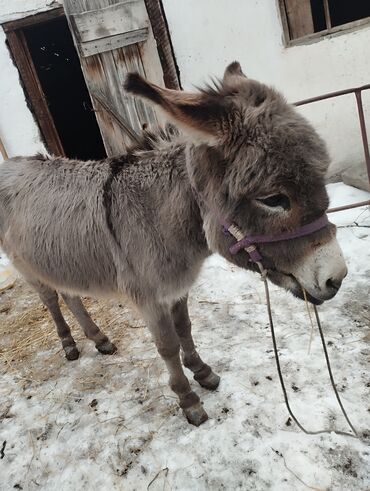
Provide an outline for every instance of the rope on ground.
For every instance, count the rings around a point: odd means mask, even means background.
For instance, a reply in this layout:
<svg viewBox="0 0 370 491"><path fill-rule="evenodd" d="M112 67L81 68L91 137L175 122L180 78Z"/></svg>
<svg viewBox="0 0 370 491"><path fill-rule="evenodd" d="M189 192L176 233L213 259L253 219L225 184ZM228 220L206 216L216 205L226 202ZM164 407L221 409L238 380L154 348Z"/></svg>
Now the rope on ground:
<svg viewBox="0 0 370 491"><path fill-rule="evenodd" d="M294 414L290 406L288 397L281 368L277 345L273 320L272 315L271 304L268 284L266 275L266 271L263 267L261 263L257 263L261 271L262 279L264 284L268 314L275 358L278 374L286 406L289 414L293 420L304 433L309 435L328 434L333 433L344 436L348 436L354 438L359 438L356 430L350 421L339 396L332 373L330 362L326 348L321 324L316 307L314 307L315 315L319 330L324 351L327 366L332 386L338 402L346 420L354 434L338 430L326 430L312 431L306 430L304 426L302 425Z"/></svg>

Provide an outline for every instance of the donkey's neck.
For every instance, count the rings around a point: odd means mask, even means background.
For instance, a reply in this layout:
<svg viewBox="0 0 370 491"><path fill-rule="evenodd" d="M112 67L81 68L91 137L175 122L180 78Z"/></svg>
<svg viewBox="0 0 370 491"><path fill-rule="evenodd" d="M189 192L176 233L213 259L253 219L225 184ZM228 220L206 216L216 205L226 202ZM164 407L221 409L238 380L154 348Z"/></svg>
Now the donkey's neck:
<svg viewBox="0 0 370 491"><path fill-rule="evenodd" d="M106 215L106 222L112 241L117 245L113 248L117 272L117 282L127 291L134 288L132 295L149 298L155 295L163 299L179 298L187 293L197 276L204 259L210 254L203 229L203 222L197 201L192 191L186 167L184 145L173 144L152 151L136 152L126 167L119 159L109 159L111 174L114 172L103 201Z"/></svg>
<svg viewBox="0 0 370 491"><path fill-rule="evenodd" d="M113 192L118 192L120 196L119 203L127 202L124 213L128 212L136 220L140 214L140 225L146 227L145 234L151 233L164 241L164 247L168 250L177 247L195 249L203 255L209 253L203 230L203 222L196 195L194 194L189 177L186 162L186 144L168 142L161 147L146 151L138 151L126 157L109 159L111 170L111 175L116 183L111 183ZM128 160L127 165L124 160Z"/></svg>

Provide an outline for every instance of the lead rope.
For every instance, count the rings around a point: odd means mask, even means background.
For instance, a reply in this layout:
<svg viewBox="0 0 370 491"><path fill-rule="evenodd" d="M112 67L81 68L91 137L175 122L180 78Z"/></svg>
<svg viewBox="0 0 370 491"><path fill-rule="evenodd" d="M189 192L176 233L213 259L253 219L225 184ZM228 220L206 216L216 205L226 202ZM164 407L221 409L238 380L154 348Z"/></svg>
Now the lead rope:
<svg viewBox="0 0 370 491"><path fill-rule="evenodd" d="M309 355L311 350L312 341L313 341L314 330L314 326L310 310L306 292L305 289L302 288L302 290L305 302L306 308L310 323L311 327L309 343L308 350L307 354Z"/></svg>
<svg viewBox="0 0 370 491"><path fill-rule="evenodd" d="M294 414L290 406L281 369L278 351L272 314L269 290L266 274L267 272L263 267L261 263L257 263L260 270L263 283L264 283L268 314L276 364L279 378L284 397L285 403L288 411L291 417L297 425L305 434L314 435L327 433L328 434L333 433L354 438L359 438L357 432L351 422L344 408L335 384L327 351L321 324L316 306L314 308L315 316L319 331L324 352L328 371L331 383L333 389L342 412L347 422L354 434L338 430L330 430L310 431L305 429Z"/></svg>
<svg viewBox="0 0 370 491"><path fill-rule="evenodd" d="M267 308L268 316L269 320L275 358L278 374L286 406L289 414L293 420L304 433L309 435L328 434L333 433L344 436L348 436L354 438L359 438L358 434L351 422L344 408L335 384L327 351L321 324L316 306L314 304L314 312L325 356L326 363L332 387L342 412L347 422L354 434L338 430L330 430L310 431L305 429L294 414L290 406L288 397L281 369L280 362L276 340L274 325L272 315L270 296L267 278L267 270L263 267L262 263L257 261L256 263L258 266L261 274L261 278L264 284ZM239 241L244 237L240 229L233 223L228 229L229 233L235 237ZM253 245L245 248L246 252L249 253L253 252L257 248Z"/></svg>

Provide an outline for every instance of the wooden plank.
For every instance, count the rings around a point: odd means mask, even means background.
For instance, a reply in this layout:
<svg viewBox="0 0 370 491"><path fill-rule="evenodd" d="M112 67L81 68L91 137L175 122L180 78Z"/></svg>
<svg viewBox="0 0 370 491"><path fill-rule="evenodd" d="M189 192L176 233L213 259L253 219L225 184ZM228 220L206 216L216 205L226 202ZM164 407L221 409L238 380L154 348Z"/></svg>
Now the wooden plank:
<svg viewBox="0 0 370 491"><path fill-rule="evenodd" d="M320 41L325 37L328 36L332 37L346 33L351 32L357 31L358 29L365 28L369 27L370 23L370 17L363 19L338 26L332 27L330 30L326 29L322 31L307 35L303 37L289 42L287 46L296 46L300 45L311 44Z"/></svg>
<svg viewBox="0 0 370 491"><path fill-rule="evenodd" d="M113 104L109 102L101 92L97 92L92 93L92 97L97 100L102 107L109 115L120 127L122 129L128 134L133 142L140 143L140 137L125 121L115 110Z"/></svg>
<svg viewBox="0 0 370 491"><path fill-rule="evenodd" d="M311 5L310 0L285 0L286 13L289 27L290 39L296 39L314 32L314 28L312 14Z"/></svg>
<svg viewBox="0 0 370 491"><path fill-rule="evenodd" d="M34 24L38 24L50 21L59 17L64 16L64 11L63 7L58 7L47 11L27 16L16 20L3 23L2 26L5 32L14 31L12 30L20 29L34 25Z"/></svg>
<svg viewBox="0 0 370 491"><path fill-rule="evenodd" d="M159 84L163 84L161 65L158 57L157 48L149 22L147 30L149 36L146 41L128 45L93 54L85 57L80 53L80 61L88 88L91 96L107 154L112 155L123 154L142 132L143 126L150 128L157 126L157 116L154 109L139 99L128 96L124 91L123 86L126 75L131 71L136 71L145 76L149 75L152 80ZM121 2L114 0L64 0L64 5L76 46L94 42L81 43L76 36L75 16L89 10L98 10ZM102 38L106 41L110 37ZM146 65L144 66L144 57Z"/></svg>
<svg viewBox="0 0 370 491"><path fill-rule="evenodd" d="M3 160L7 160L9 158L5 147L1 138L0 136L0 152L2 156Z"/></svg>
<svg viewBox="0 0 370 491"><path fill-rule="evenodd" d="M288 46L290 41L290 36L289 27L286 9L285 2L285 0L278 0L278 4L280 16L281 21L283 29L283 42L285 46Z"/></svg>
<svg viewBox="0 0 370 491"><path fill-rule="evenodd" d="M24 86L26 94L30 102L42 135L48 150L55 155L65 155L63 147L60 141L58 133L55 127L53 119L50 113L46 99L38 78L23 32L21 30L15 31L16 30L7 32L7 38L11 52L13 56Z"/></svg>
<svg viewBox="0 0 370 491"><path fill-rule="evenodd" d="M99 104L98 99L93 99L96 113L99 125L103 138L105 149L108 156L119 155L125 153L130 145L132 145L132 141L117 122L105 108Z"/></svg>
<svg viewBox="0 0 370 491"><path fill-rule="evenodd" d="M325 17L326 27L327 29L331 29L332 25L331 20L330 10L328 0L323 0Z"/></svg>
<svg viewBox="0 0 370 491"><path fill-rule="evenodd" d="M145 28L137 30L104 38L94 40L86 42L79 43L79 50L82 56L86 57L90 56L107 51L113 50L133 44L146 41L148 37L148 28Z"/></svg>
<svg viewBox="0 0 370 491"><path fill-rule="evenodd" d="M133 45L122 49L114 51L112 53L116 68L117 87L123 87L126 77L129 72L139 72L144 78L146 75L145 68L143 63L141 46L137 45ZM144 102L139 97L138 99L121 92L121 100L128 113L128 117L133 128L135 128L137 133L141 133L143 128L155 128L158 124L158 120L154 108Z"/></svg>
<svg viewBox="0 0 370 491"><path fill-rule="evenodd" d="M84 43L86 42L130 32L147 28L149 24L149 21L145 6L144 0L126 0L116 4L101 8L97 10L89 10L85 12L75 14L71 14L71 19L76 29L76 36L77 40Z"/></svg>
<svg viewBox="0 0 370 491"><path fill-rule="evenodd" d="M143 105L143 101L137 101L131 97L127 97L123 89L123 75L120 75L122 66L123 51L129 49L135 49L136 45L113 51L104 52L93 56L81 59L82 65L89 88L90 93L94 98L94 94L102 95L99 100L93 98L94 106L98 101L97 108L97 118L102 131L103 138L108 155L124 153L129 146L136 140L132 138L132 130L139 136L142 130L142 123L136 105L138 103ZM111 110L107 111L106 105L102 104L101 100L109 101L109 106ZM113 114L117 115L123 125L119 123ZM129 128L127 132L124 127Z"/></svg>

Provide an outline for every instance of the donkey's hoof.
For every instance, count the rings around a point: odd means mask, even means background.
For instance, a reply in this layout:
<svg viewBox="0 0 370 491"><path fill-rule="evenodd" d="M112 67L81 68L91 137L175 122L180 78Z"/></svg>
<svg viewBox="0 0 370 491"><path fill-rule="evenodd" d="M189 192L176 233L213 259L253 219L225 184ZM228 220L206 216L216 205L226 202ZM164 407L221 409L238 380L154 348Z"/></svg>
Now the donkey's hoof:
<svg viewBox="0 0 370 491"><path fill-rule="evenodd" d="M200 426L203 423L208 419L208 416L201 403L200 402L188 408L182 410L187 419L189 423L190 423L196 426Z"/></svg>
<svg viewBox="0 0 370 491"><path fill-rule="evenodd" d="M117 347L112 343L108 340L101 344L96 346L97 350L101 353L105 355L110 355L116 352L117 351Z"/></svg>
<svg viewBox="0 0 370 491"><path fill-rule="evenodd" d="M219 385L220 381L220 377L212 371L209 375L202 379L196 379L199 384L203 387L209 390L215 390Z"/></svg>
<svg viewBox="0 0 370 491"><path fill-rule="evenodd" d="M66 360L72 361L78 359L80 354L76 346L75 345L73 346L65 346L64 348Z"/></svg>

